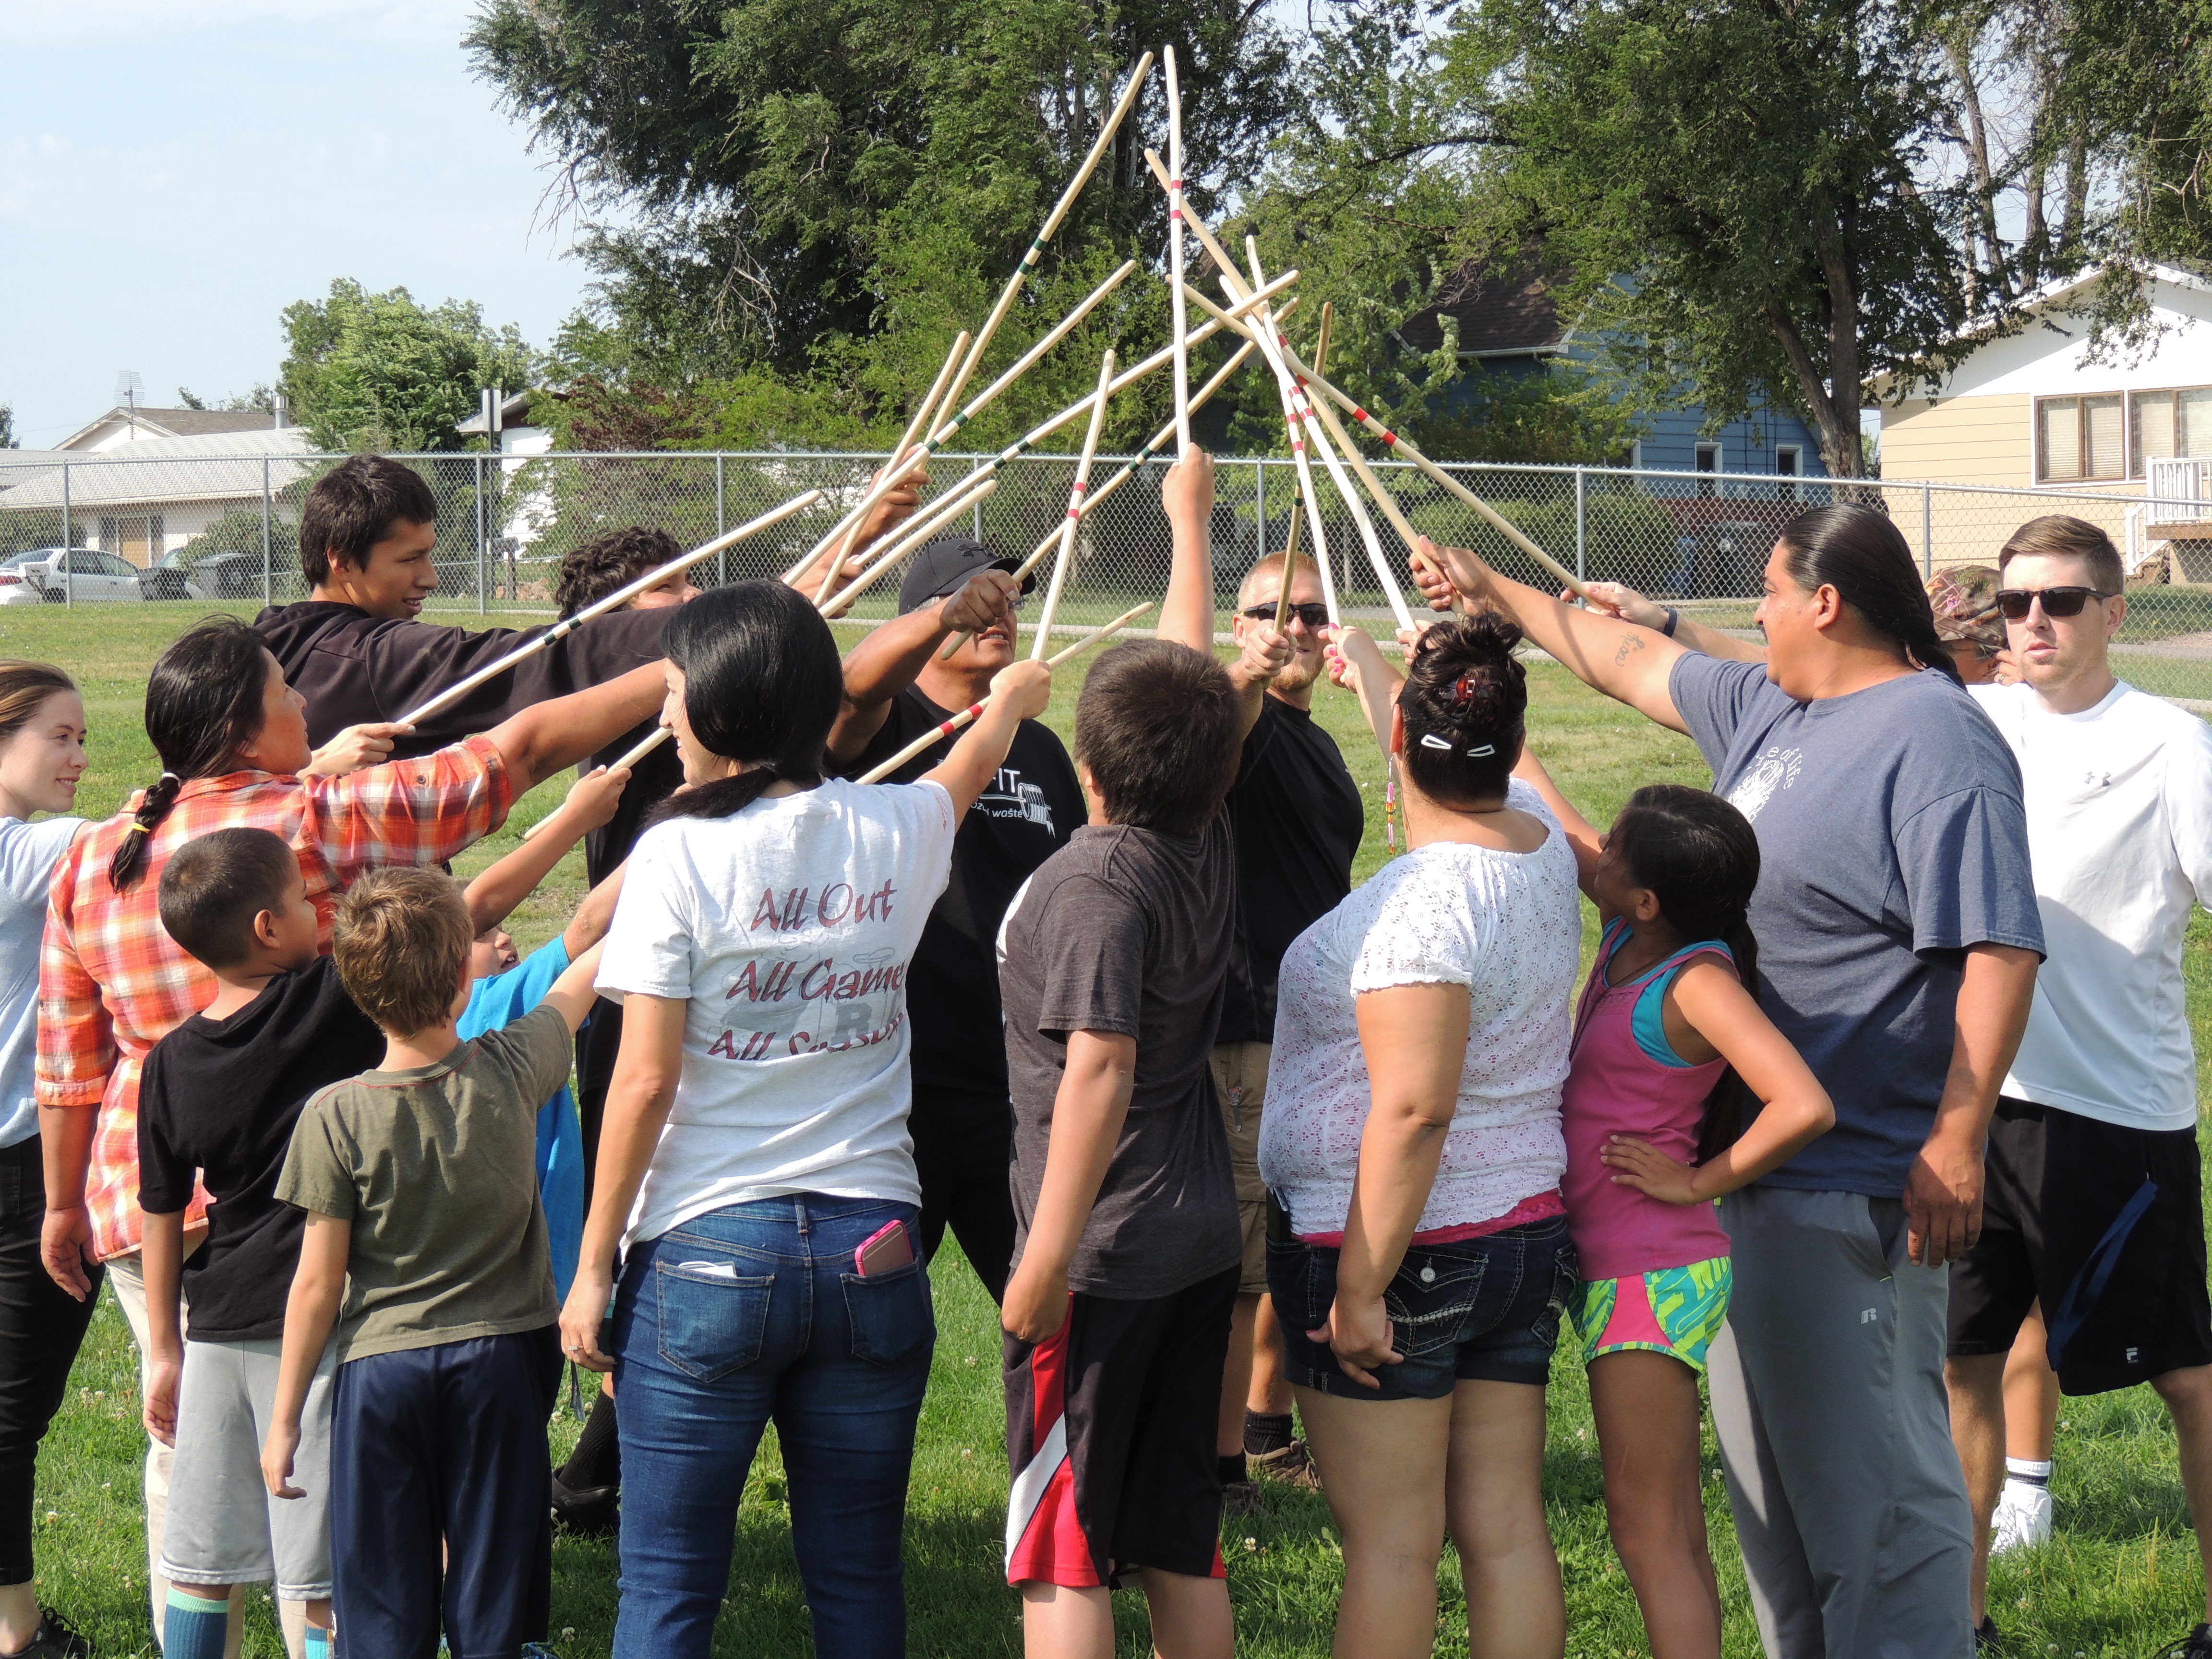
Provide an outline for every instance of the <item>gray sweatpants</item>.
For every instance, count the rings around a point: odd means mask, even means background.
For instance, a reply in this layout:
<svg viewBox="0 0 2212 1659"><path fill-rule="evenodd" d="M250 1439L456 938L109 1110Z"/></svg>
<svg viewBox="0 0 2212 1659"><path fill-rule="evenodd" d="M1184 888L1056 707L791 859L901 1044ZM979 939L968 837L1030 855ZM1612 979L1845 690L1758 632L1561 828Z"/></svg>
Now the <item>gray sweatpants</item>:
<svg viewBox="0 0 2212 1659"><path fill-rule="evenodd" d="M1963 1474L1950 1433L1943 1371L1949 1272L1914 1267L1906 1255L1906 1222L1900 1202L1850 1194L1752 1187L1724 1198L1719 1213L1731 1239L1734 1285L1726 1325L1709 1352L1709 1388L1729 1494L1761 1637L1769 1659L1972 1659L1968 1593L1972 1529Z"/></svg>

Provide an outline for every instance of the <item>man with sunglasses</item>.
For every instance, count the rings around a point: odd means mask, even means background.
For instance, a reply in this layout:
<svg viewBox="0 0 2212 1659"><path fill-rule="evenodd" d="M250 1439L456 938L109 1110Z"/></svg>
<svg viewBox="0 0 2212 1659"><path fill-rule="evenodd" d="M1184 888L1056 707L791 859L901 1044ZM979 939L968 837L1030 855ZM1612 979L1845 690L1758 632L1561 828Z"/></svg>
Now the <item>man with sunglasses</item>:
<svg viewBox="0 0 2212 1659"><path fill-rule="evenodd" d="M1310 714L1330 622L1317 572L1307 558L1293 572L1285 628L1292 659L1268 682L1260 716L1247 738L1227 805L1235 837L1238 890L1227 995L1212 1060L1236 1175L1244 1240L1243 1268L1234 1311L1217 1448L1227 1510L1247 1512L1259 1504L1250 1472L1309 1487L1318 1485L1303 1446L1293 1436L1292 1397L1266 1281L1266 1189L1258 1172L1257 1146L1266 1095L1279 963L1291 941L1346 896L1365 819L1365 805L1334 741ZM1239 587L1231 631L1239 646L1276 621L1285 560L1271 554L1255 562ZM1210 653L1212 639L1181 641ZM1241 662L1229 670L1243 689Z"/></svg>
<svg viewBox="0 0 2212 1659"><path fill-rule="evenodd" d="M2190 913L2212 894L2212 729L2196 716L2116 679L2107 653L2127 611L2120 558L2106 533L2080 519L2051 515L2021 526L2000 554L1998 600L2023 684L1974 687L1973 695L2014 750L2022 773L2033 877L2048 954L2036 981L2031 1016L1989 1129L1982 1233L1952 1270L1947 1373L1953 1426L1976 1518L1972 1609L1980 1639L1995 1638L1984 1606L1991 1518L2006 1478L2003 1376L2007 1357L2030 1306L2041 1297L2051 1362L2065 1395L2092 1395L2148 1382L2166 1402L2176 1428L2184 1487L2194 1516L2212 1516L2212 1328L2197 1136L2197 1073L2183 988L2182 952ZM2179 1650L2185 1659L2212 1659L2212 1630L2199 1623Z"/></svg>
<svg viewBox="0 0 2212 1659"><path fill-rule="evenodd" d="M922 1197L916 1230L924 1259L933 1254L949 1225L994 1301L1001 1299L1016 1239L1009 1176L1013 1131L994 940L1003 917L1022 884L1086 822L1087 811L1075 769L1060 738L1039 720L1020 721L1006 757L957 830L949 883L924 930L906 981L913 1038L910 1131ZM844 659L845 704L830 738L830 763L841 775L858 776L988 693L992 678L1017 658L1017 607L1036 582L1012 576L1017 562L970 538L934 543L916 554L900 586L898 617L871 631ZM947 736L884 781L908 783L941 763L955 739ZM948 637L966 629L970 635L948 660L939 655Z"/></svg>

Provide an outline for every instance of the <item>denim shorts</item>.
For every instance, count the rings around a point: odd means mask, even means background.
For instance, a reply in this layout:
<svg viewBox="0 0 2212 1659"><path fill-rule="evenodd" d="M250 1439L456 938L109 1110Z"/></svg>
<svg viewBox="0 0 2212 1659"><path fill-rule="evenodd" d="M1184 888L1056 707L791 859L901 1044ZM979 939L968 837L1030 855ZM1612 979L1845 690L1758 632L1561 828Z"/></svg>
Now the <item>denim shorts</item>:
<svg viewBox="0 0 2212 1659"><path fill-rule="evenodd" d="M1459 1381L1481 1380L1544 1386L1565 1313L1577 1283L1576 1259L1565 1217L1557 1217L1470 1240L1411 1248L1384 1295L1400 1364L1376 1368L1380 1390L1366 1389L1340 1370L1333 1351L1306 1334L1324 1326L1334 1299L1339 1249L1273 1238L1268 1243L1268 1284L1285 1346L1290 1381L1328 1395L1363 1400L1440 1399L1449 1395Z"/></svg>

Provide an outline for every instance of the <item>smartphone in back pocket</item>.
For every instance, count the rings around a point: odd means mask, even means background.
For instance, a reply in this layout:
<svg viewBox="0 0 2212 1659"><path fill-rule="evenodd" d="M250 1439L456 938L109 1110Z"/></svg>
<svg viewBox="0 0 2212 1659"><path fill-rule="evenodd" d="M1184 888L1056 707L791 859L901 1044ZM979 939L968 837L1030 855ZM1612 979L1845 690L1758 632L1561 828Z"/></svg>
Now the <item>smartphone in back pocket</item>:
<svg viewBox="0 0 2212 1659"><path fill-rule="evenodd" d="M902 1221L893 1220L862 1243L854 1251L855 1273L861 1277L878 1276L911 1264L915 1259L908 1231Z"/></svg>

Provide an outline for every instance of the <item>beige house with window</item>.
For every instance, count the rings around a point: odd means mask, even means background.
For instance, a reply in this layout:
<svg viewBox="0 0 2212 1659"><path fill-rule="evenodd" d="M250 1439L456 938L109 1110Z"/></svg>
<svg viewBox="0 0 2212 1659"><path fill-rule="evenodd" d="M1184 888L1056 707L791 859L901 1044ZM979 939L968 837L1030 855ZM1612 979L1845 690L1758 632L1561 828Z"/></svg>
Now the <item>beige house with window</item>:
<svg viewBox="0 0 2212 1659"><path fill-rule="evenodd" d="M1881 465L1887 477L2046 493L2064 497L2039 510L2032 499L2020 499L2021 518L2041 510L2071 513L2103 525L2133 565L2171 551L2176 580L2212 580L2212 281L2179 268L2158 266L2151 273L2148 295L2154 326L2140 353L2089 361L2089 323L2077 310L2100 276L2094 270L2037 298L2026 326L1979 346L1937 386L1882 408ZM1936 562L1991 561L2002 538L1996 529L1960 522L1936 535ZM2005 514L1952 515L2002 525Z"/></svg>

